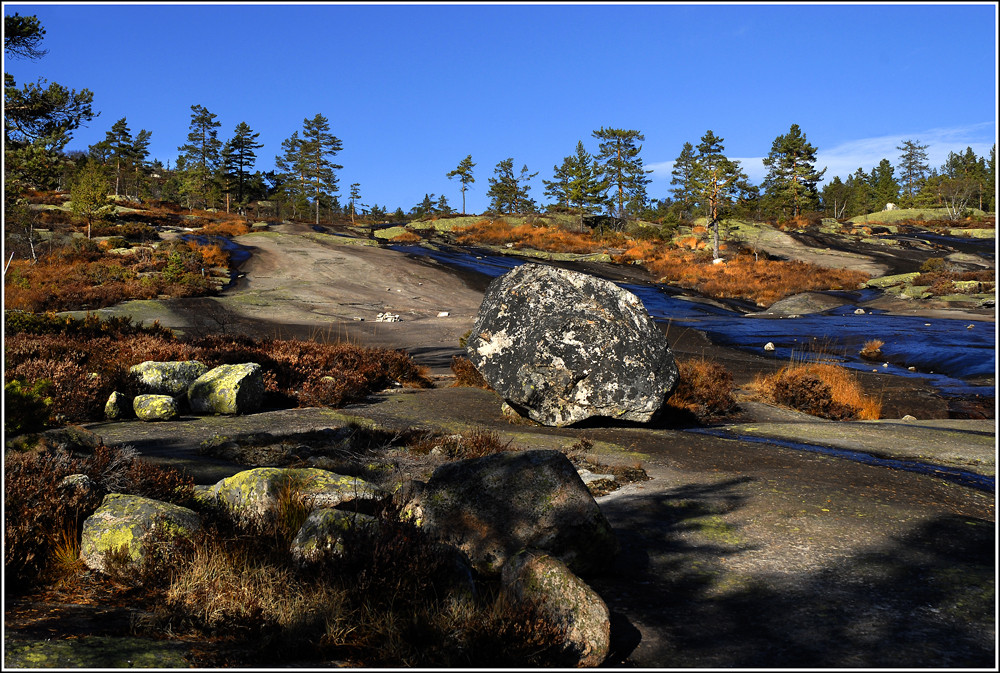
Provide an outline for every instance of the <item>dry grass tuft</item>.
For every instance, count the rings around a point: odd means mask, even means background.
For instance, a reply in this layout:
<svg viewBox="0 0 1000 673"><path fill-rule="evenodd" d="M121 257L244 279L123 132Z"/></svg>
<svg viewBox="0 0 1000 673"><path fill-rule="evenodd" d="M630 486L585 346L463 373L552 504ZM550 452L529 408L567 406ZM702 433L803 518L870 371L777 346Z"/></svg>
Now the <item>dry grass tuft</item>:
<svg viewBox="0 0 1000 673"><path fill-rule="evenodd" d="M451 369L455 376L453 387L471 387L484 389L488 390L492 389L490 385L479 371L475 367L468 358L461 356L454 356L452 360Z"/></svg>
<svg viewBox="0 0 1000 673"><path fill-rule="evenodd" d="M705 419L730 413L736 410L738 406L733 395L733 376L721 364L703 359L678 362L679 380L677 387L667 402L669 406L690 412L700 419Z"/></svg>
<svg viewBox="0 0 1000 673"><path fill-rule="evenodd" d="M783 368L774 374L759 375L749 387L764 400L811 414L835 420L875 420L881 417L881 400L866 394L855 375L846 368L836 365L821 363L796 363Z"/></svg>
<svg viewBox="0 0 1000 673"><path fill-rule="evenodd" d="M882 357L881 347L886 343L884 341L877 339L873 339L865 342L859 354L862 358L871 359L878 359Z"/></svg>

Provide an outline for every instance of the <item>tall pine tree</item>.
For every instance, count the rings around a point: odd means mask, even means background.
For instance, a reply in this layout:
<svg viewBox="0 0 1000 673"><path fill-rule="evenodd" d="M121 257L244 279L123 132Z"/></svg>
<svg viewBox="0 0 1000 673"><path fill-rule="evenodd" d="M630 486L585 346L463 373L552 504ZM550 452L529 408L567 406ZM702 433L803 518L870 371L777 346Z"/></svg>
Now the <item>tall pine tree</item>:
<svg viewBox="0 0 1000 673"><path fill-rule="evenodd" d="M676 203L680 204L683 213L689 215L693 210L697 199L695 182L697 163L693 145L689 142L685 142L679 155L675 161L672 169L671 192Z"/></svg>
<svg viewBox="0 0 1000 673"><path fill-rule="evenodd" d="M461 184L462 202L462 214L465 215L466 205L465 195L469 185L475 182L472 172L472 170L476 164L472 162L472 156L470 154L458 164L456 169L446 174L446 177L450 179L454 177L458 177Z"/></svg>
<svg viewBox="0 0 1000 673"><path fill-rule="evenodd" d="M808 210L815 210L818 206L818 196L817 185L826 170L816 171L816 148L808 142L797 124L792 124L788 133L777 137L773 142L771 150L762 163L770 169L764 180L765 192L770 201L783 211L795 217Z"/></svg>
<svg viewBox="0 0 1000 673"><path fill-rule="evenodd" d="M256 142L260 134L254 132L246 123L241 121L234 129L234 136L226 142L223 152L223 163L224 173L228 184L236 189L236 200L238 204L244 205L250 173L256 162L255 150L262 148L264 143Z"/></svg>
<svg viewBox="0 0 1000 673"><path fill-rule="evenodd" d="M331 198L338 191L336 171L344 167L333 162L333 158L342 150L342 142L330 132L329 121L321 114L317 114L311 119L304 119L300 148L304 161L304 176L309 186L315 209L315 224L319 224L320 203Z"/></svg>
<svg viewBox="0 0 1000 673"><path fill-rule="evenodd" d="M692 182L697 200L705 210L708 224L713 233L713 259L720 260L719 224L736 202L741 192L749 188L748 179L737 161L728 159L724 153L723 138L716 136L713 131L708 130L697 147Z"/></svg>
<svg viewBox="0 0 1000 673"><path fill-rule="evenodd" d="M490 188L486 194L492 199L490 207L494 212L511 214L528 212L535 209L535 202L527 195L530 190L529 180L537 176L537 172L529 174L526 165L522 167L520 174L515 175L513 167L513 157L500 161L495 168L495 177L489 178Z"/></svg>
<svg viewBox="0 0 1000 673"><path fill-rule="evenodd" d="M618 207L613 214L623 219L628 213L637 214L644 209L647 201L645 186L652 181L646 175L653 171L643 169L643 162L640 154L642 146L635 143L644 140L644 135L635 130L615 129L602 127L591 134L600 141L598 154L596 160L603 178L608 184L612 192L610 201Z"/></svg>
<svg viewBox="0 0 1000 673"><path fill-rule="evenodd" d="M188 138L188 142L177 149L181 154L178 160L178 168L183 165L185 174L184 178L185 192L208 206L215 174L220 165L222 143L217 136L221 123L216 120L216 115L200 105L192 105Z"/></svg>
<svg viewBox="0 0 1000 673"><path fill-rule="evenodd" d="M895 148L902 152L899 163L899 172L905 197L903 201L905 206L910 207L914 205L916 196L920 191L923 182L929 170L926 151L928 145L920 145L918 141L912 140L905 140L902 145Z"/></svg>

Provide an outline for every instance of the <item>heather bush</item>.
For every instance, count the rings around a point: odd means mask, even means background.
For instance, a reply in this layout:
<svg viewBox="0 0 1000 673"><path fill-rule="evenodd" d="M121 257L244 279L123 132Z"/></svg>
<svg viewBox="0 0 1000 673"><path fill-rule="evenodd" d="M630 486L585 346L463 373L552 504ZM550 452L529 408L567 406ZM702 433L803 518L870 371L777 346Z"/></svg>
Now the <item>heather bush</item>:
<svg viewBox="0 0 1000 673"><path fill-rule="evenodd" d="M881 401L864 393L856 377L848 370L837 365L817 363L795 363L769 375L758 376L751 387L762 399L814 415L835 420L848 420L858 418L865 420L875 420L881 416Z"/></svg>
<svg viewBox="0 0 1000 673"><path fill-rule="evenodd" d="M472 387L490 390L490 385L467 357L455 355L452 360L451 370L455 376L455 380L452 385L456 387Z"/></svg>
<svg viewBox="0 0 1000 673"><path fill-rule="evenodd" d="M733 395L733 378L731 373L718 363L703 359L677 362L679 374L678 384L667 404L676 408L690 411L701 419L724 415L734 411L739 408Z"/></svg>

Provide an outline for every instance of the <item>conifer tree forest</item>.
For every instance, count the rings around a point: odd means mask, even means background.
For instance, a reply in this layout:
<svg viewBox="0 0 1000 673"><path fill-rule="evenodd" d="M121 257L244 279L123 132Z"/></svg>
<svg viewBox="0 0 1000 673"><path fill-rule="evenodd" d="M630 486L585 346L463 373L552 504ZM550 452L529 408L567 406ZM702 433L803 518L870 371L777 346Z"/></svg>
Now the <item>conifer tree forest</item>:
<svg viewBox="0 0 1000 673"><path fill-rule="evenodd" d="M477 164L470 153L443 176L429 176L425 198L417 204L361 205L356 182L348 194L340 194L340 176L345 167L335 162L343 146L330 119L319 111L303 118L302 125L268 150L269 141L253 130L253 118L224 120L198 102L189 106L189 132L173 157L151 157L149 148L155 129L142 128L144 121L111 115L105 138L85 150L66 151L76 129L105 122L89 89L77 91L50 82L19 83L5 72L5 232L17 229L25 194L32 191L77 189L82 216L100 208L94 185L106 185L107 197L169 201L186 208L217 209L274 218L295 218L317 224L339 218L369 217L409 219L458 213L438 191L450 189L466 212L466 194L476 181ZM544 203L537 202L530 182L541 173L508 157L497 162L488 181L489 211L497 213L556 211L611 215L617 218L681 222L705 216L711 226L726 216L778 221L811 213L841 219L882 209L890 202L900 208L943 208L955 219L971 209L995 212L995 144L987 156L977 156L971 147L951 152L942 166L929 165L925 143L909 138L867 172L863 166L848 175L827 176L804 129L793 123L787 132L775 138L763 162L768 172L760 185L751 184L739 162L725 157L724 139L711 130L683 144L674 162L665 198L650 198L646 191L652 181L642 155L644 135L640 130L601 126L590 133L591 147L581 139L542 178ZM4 47L7 59L45 59L44 28L35 16L6 15ZM274 156L273 169L263 170L257 164L266 153ZM377 186L370 184L365 191L377 193Z"/></svg>

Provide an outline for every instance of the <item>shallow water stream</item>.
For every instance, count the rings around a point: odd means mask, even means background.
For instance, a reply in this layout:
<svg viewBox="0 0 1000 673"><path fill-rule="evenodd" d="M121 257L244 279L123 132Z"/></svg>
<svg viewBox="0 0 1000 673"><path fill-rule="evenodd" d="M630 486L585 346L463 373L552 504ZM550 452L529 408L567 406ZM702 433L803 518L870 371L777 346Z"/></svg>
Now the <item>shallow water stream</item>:
<svg viewBox="0 0 1000 673"><path fill-rule="evenodd" d="M698 301L669 286L653 284L620 284L639 297L654 320L669 324L668 329L690 327L707 333L715 342L783 360L816 358L853 368L925 379L944 395L994 395L995 345L995 323L986 321L970 321L891 315L876 310L855 315L856 304L876 298L877 290L833 293L852 302L820 313L784 318L750 317L715 303ZM434 250L420 246L390 246L399 252L431 258L443 264L495 277L529 261L517 257L456 251ZM882 339L884 359L876 362L863 359L858 355L864 343L872 339ZM769 342L774 344L774 350L765 352L762 347Z"/></svg>

